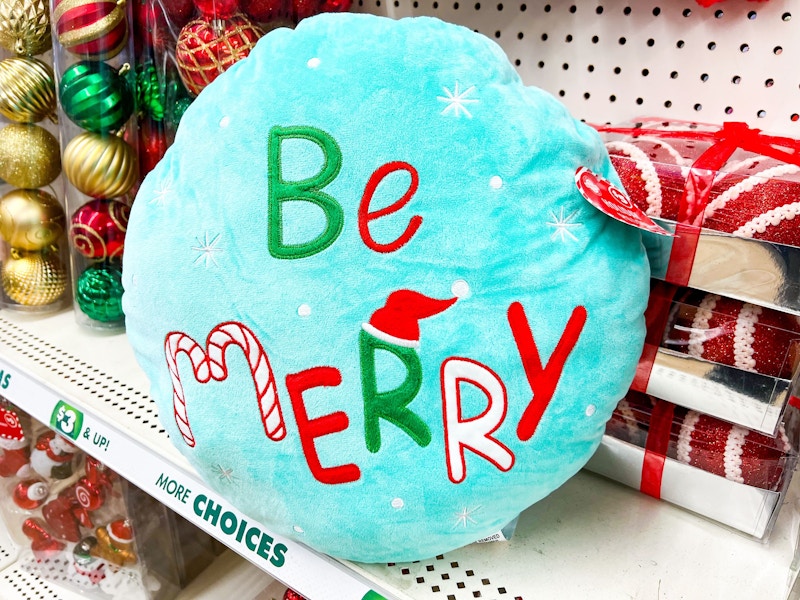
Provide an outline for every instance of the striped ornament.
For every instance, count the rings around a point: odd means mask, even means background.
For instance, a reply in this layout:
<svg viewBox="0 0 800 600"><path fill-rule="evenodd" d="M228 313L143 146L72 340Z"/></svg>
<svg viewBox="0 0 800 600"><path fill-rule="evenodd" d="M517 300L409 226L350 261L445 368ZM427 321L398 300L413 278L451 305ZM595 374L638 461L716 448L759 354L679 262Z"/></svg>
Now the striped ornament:
<svg viewBox="0 0 800 600"><path fill-rule="evenodd" d="M65 49L79 57L101 60L106 60L119 54L126 46L128 39L129 25L127 19L126 0L55 0L53 7L53 20L58 40Z"/></svg>
<svg viewBox="0 0 800 600"><path fill-rule="evenodd" d="M125 64L119 71L103 62L86 60L70 65L63 74L59 86L59 96L62 109L69 119L81 128L98 133L111 133L121 130L133 113L134 103L132 90L127 78L130 67Z"/></svg>
<svg viewBox="0 0 800 600"><path fill-rule="evenodd" d="M116 136L106 136L90 132L84 132L72 139L64 150L62 160L64 172L71 184L82 193L94 198L114 198L127 194L138 180L138 163L135 150L124 140Z"/></svg>
<svg viewBox="0 0 800 600"><path fill-rule="evenodd" d="M48 117L54 121L57 104L55 89L54 74L51 67L45 63L33 57L12 57L0 62L0 113L11 121L22 123L34 123Z"/></svg>

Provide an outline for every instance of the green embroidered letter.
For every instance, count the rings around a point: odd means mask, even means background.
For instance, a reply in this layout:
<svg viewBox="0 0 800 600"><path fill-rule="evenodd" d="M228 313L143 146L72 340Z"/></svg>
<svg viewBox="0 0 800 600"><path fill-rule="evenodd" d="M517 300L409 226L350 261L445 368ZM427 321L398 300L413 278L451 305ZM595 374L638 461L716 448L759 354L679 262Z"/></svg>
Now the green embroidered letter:
<svg viewBox="0 0 800 600"><path fill-rule="evenodd" d="M422 380L422 366L418 355L414 349L395 345L380 340L362 330L360 334L359 343L362 380L362 392L364 400L364 417L366 446L371 453L379 452L381 446L380 425L379 421L382 417L406 432L421 448L427 446L431 440L431 433L427 424L407 407L414 399L421 388ZM401 385L395 389L382 392L378 392L375 365L375 354L376 350L386 350L398 357L407 369L407 376Z"/></svg>
<svg viewBox="0 0 800 600"><path fill-rule="evenodd" d="M270 130L268 147L269 205L268 246L270 254L275 258L284 259L304 258L323 251L334 242L342 231L344 218L342 207L335 199L321 190L335 179L340 170L342 161L341 151L333 137L319 129L309 126L275 127ZM283 244L283 204L290 201L305 201L316 205L324 211L326 219L325 229L314 239L305 243ZM304 139L317 144L323 152L324 164L318 175L297 181L285 181L282 176L281 155L281 143L288 138Z"/></svg>

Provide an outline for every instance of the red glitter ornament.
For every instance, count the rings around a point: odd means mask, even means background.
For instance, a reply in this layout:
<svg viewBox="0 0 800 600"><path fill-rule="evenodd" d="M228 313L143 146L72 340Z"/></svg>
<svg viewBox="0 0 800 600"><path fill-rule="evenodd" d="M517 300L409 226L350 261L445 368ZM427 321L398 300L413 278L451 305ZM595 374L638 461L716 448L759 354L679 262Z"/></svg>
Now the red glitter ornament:
<svg viewBox="0 0 800 600"><path fill-rule="evenodd" d="M168 147L168 142L165 129L163 123L154 120L151 118L145 117L140 120L139 127L139 142L138 146L139 154L139 167L140 177L142 178L150 172L163 157Z"/></svg>
<svg viewBox="0 0 800 600"><path fill-rule="evenodd" d="M53 533L58 538L73 542L78 542L81 538L78 518L74 513L74 509L79 507L72 491L68 489L63 491L55 498L46 503L42 508L42 515Z"/></svg>
<svg viewBox="0 0 800 600"><path fill-rule="evenodd" d="M672 319L664 338L663 346L679 352L714 362L790 380L797 357L797 342L800 338L800 322L796 316L748 303L696 290L688 290L677 297L673 310Z"/></svg>
<svg viewBox="0 0 800 600"><path fill-rule="evenodd" d="M176 59L180 76L188 91L195 95L199 93L218 76L236 62L247 57L264 32L244 15L237 14L226 20L209 20L202 18L191 21L181 30L175 50Z"/></svg>
<svg viewBox="0 0 800 600"><path fill-rule="evenodd" d="M305 598L293 590L288 587L283 596L283 600L306 600Z"/></svg>
<svg viewBox="0 0 800 600"><path fill-rule="evenodd" d="M115 56L125 47L128 39L128 27L125 4L117 0L55 0L53 5L52 20L59 41L66 50L81 57L99 60L106 60Z"/></svg>
<svg viewBox="0 0 800 600"><path fill-rule="evenodd" d="M44 523L39 518L28 518L23 523L22 528L23 534L31 540L31 548L35 557L39 560L44 560L54 558L65 549L65 545L53 537L47 530Z"/></svg>
<svg viewBox="0 0 800 600"><path fill-rule="evenodd" d="M194 0L194 5L203 17L210 19L227 19L234 15L239 9L239 4L238 0Z"/></svg>
<svg viewBox="0 0 800 600"><path fill-rule="evenodd" d="M288 11L288 0L241 0L241 8L246 15L255 21L261 23L266 23L285 16Z"/></svg>
<svg viewBox="0 0 800 600"><path fill-rule="evenodd" d="M76 250L88 258L99 259L117 258L122 255L130 210L129 206L117 200L98 199L90 201L83 205L72 215L69 233L70 240Z"/></svg>

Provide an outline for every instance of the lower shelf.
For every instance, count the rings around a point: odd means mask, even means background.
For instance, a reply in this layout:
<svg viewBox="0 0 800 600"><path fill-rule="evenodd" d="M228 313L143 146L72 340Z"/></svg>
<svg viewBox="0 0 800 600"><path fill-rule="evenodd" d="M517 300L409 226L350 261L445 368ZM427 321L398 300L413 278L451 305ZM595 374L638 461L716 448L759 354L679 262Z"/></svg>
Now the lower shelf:
<svg viewBox="0 0 800 600"><path fill-rule="evenodd" d="M785 600L797 574L792 568L800 519L800 477L795 477L769 543L760 543L663 502L584 471L522 514L511 541L471 545L433 559L411 563L367 565L336 561L289 540L286 565L272 570L244 547L194 514L191 503L182 503L157 483L162 473L207 493L196 474L170 443L157 418L154 405L147 395L148 383L135 362L124 335L91 332L77 326L70 312L34 318L3 311L0 315L0 369L11 372L11 384L0 392L36 418L46 423L60 401L82 411L83 425L107 440L101 447L92 447L93 440L80 438L86 449L131 481L283 583L312 600L362 600L372 589L387 598L403 600L471 600L478 597L505 600L566 597L599 600L697 598L751 600L756 589L760 600ZM27 599L15 590L27 589L28 583L0 582L0 598ZM249 600L241 587L211 597ZM31 598L60 598L49 593ZM281 600L255 595L254 600Z"/></svg>

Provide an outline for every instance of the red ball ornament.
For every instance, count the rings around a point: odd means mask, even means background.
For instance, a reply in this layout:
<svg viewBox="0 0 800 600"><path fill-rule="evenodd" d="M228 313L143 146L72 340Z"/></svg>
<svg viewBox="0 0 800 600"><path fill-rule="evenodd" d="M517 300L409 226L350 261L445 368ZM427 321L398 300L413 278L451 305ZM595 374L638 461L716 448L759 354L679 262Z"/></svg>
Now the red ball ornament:
<svg viewBox="0 0 800 600"><path fill-rule="evenodd" d="M233 16L239 9L239 4L238 0L194 0L194 5L203 17L210 19L227 19Z"/></svg>
<svg viewBox="0 0 800 600"><path fill-rule="evenodd" d="M122 255L130 210L129 206L117 200L100 199L90 201L82 206L73 214L70 225L69 236L74 248L84 256L93 259L101 259L116 258Z"/></svg>
<svg viewBox="0 0 800 600"><path fill-rule="evenodd" d="M288 587L283 596L283 600L307 600L302 596Z"/></svg>
<svg viewBox="0 0 800 600"><path fill-rule="evenodd" d="M285 16L288 12L288 0L241 0L241 7L244 13L255 21L261 23L267 23Z"/></svg>
<svg viewBox="0 0 800 600"><path fill-rule="evenodd" d="M800 322L796 316L737 300L695 290L689 290L677 298L672 323L667 332L663 346L699 358L749 371L786 379L791 378L794 364L798 358L795 340L800 338Z"/></svg>
<svg viewBox="0 0 800 600"><path fill-rule="evenodd" d="M321 0L291 0L291 6L290 15L293 20L298 21L310 17L319 13L321 8Z"/></svg>
<svg viewBox="0 0 800 600"><path fill-rule="evenodd" d="M55 0L53 6L52 21L59 41L66 50L81 57L99 60L106 60L115 56L125 47L128 39L128 25L124 0Z"/></svg>
<svg viewBox="0 0 800 600"><path fill-rule="evenodd" d="M165 2L159 3L163 8L170 23L176 27L181 27L187 23L193 15L194 11L194 4L193 0L169 0Z"/></svg>
<svg viewBox="0 0 800 600"><path fill-rule="evenodd" d="M49 491L49 485L43 481L37 479L29 480L20 481L15 487L12 496L15 504L24 510L33 510L41 506L47 498Z"/></svg>
<svg viewBox="0 0 800 600"><path fill-rule="evenodd" d="M140 0L133 9L135 50L137 57L145 47L163 50L168 46L173 39L166 16L159 3Z"/></svg>
<svg viewBox="0 0 800 600"><path fill-rule="evenodd" d="M238 14L226 20L210 20L202 18L193 20L181 30L175 52L176 59L180 76L188 91L195 95L199 93L218 76L236 62L247 57L264 32L244 15Z"/></svg>
<svg viewBox="0 0 800 600"><path fill-rule="evenodd" d="M320 12L345 12L351 9L352 4L352 0L323 0L320 8Z"/></svg>
<svg viewBox="0 0 800 600"><path fill-rule="evenodd" d="M168 147L168 142L165 129L163 123L159 122L147 117L140 119L139 128L139 142L138 146L139 154L139 171L142 178L150 172L163 157Z"/></svg>

